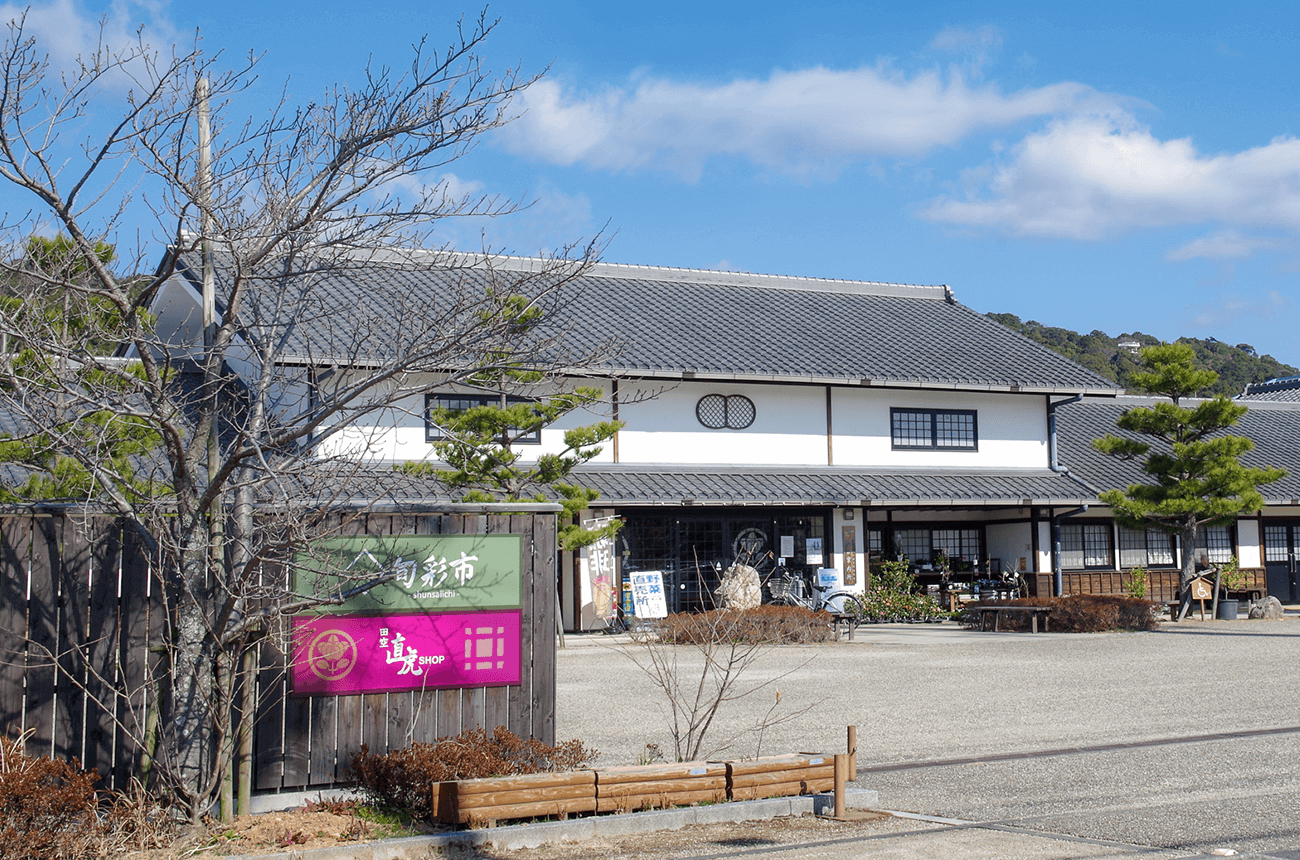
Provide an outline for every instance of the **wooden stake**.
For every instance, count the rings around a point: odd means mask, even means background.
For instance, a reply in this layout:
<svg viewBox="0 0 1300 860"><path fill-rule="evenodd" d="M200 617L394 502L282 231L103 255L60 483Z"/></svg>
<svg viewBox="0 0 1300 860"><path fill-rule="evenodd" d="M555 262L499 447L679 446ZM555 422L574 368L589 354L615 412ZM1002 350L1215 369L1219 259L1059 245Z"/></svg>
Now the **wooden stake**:
<svg viewBox="0 0 1300 860"><path fill-rule="evenodd" d="M849 762L849 756L845 754L835 754L834 759L834 817L838 819L844 819L846 811L846 780Z"/></svg>
<svg viewBox="0 0 1300 860"><path fill-rule="evenodd" d="M850 781L857 781L857 734L856 725L851 725L847 727L847 752L849 759L848 772Z"/></svg>

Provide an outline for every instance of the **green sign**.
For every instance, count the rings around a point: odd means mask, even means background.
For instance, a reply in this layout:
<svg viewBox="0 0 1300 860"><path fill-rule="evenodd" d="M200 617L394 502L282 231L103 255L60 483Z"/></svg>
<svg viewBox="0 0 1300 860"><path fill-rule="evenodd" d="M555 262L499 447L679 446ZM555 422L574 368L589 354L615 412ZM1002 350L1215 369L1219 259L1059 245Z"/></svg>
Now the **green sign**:
<svg viewBox="0 0 1300 860"><path fill-rule="evenodd" d="M392 580L346 598L343 603L318 607L325 612L368 613L389 613L395 611L491 609L521 608L522 589L522 536L514 534L487 535L359 536L329 538L312 542L309 550L294 556L294 591L303 596L328 597L343 595L385 575L396 574Z"/></svg>

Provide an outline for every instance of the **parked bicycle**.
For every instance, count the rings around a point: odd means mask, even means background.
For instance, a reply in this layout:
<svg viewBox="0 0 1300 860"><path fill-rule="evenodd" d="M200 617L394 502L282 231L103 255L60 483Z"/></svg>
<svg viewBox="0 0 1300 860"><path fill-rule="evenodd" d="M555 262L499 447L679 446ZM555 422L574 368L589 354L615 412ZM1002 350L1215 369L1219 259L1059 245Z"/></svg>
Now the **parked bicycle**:
<svg viewBox="0 0 1300 860"><path fill-rule="evenodd" d="M766 581L772 604L803 607L815 611L825 610L834 615L851 615L853 606L857 600L857 595L852 592L819 585L816 581L808 582L805 575L779 568L770 575Z"/></svg>

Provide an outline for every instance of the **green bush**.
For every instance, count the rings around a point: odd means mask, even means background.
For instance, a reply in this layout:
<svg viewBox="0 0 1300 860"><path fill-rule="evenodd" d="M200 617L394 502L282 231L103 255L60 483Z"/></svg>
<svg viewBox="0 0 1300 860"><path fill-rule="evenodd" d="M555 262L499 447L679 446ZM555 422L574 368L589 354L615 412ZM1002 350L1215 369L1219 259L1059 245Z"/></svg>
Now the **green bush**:
<svg viewBox="0 0 1300 860"><path fill-rule="evenodd" d="M873 568L868 592L852 601L846 601L845 611L863 623L877 623L941 620L950 616L931 595L916 592L916 580L907 561L883 561Z"/></svg>

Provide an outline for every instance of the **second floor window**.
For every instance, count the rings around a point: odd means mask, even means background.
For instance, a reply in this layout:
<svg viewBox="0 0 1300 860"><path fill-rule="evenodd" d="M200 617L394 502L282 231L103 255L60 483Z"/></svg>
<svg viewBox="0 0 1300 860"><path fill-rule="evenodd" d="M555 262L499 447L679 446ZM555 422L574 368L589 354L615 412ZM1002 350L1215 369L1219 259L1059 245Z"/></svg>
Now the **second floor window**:
<svg viewBox="0 0 1300 860"><path fill-rule="evenodd" d="M891 430L893 449L942 449L977 450L977 431L976 412L972 410L942 410L893 408L891 412Z"/></svg>
<svg viewBox="0 0 1300 860"><path fill-rule="evenodd" d="M436 424L432 418L436 410L443 410L459 414L476 407L485 406L500 406L500 399L499 395L479 394L428 394L425 400L425 415L426 441L431 442L445 441L448 437L442 427ZM522 444L540 444L540 427L513 440ZM529 402L526 398L507 397L507 405L512 405Z"/></svg>

